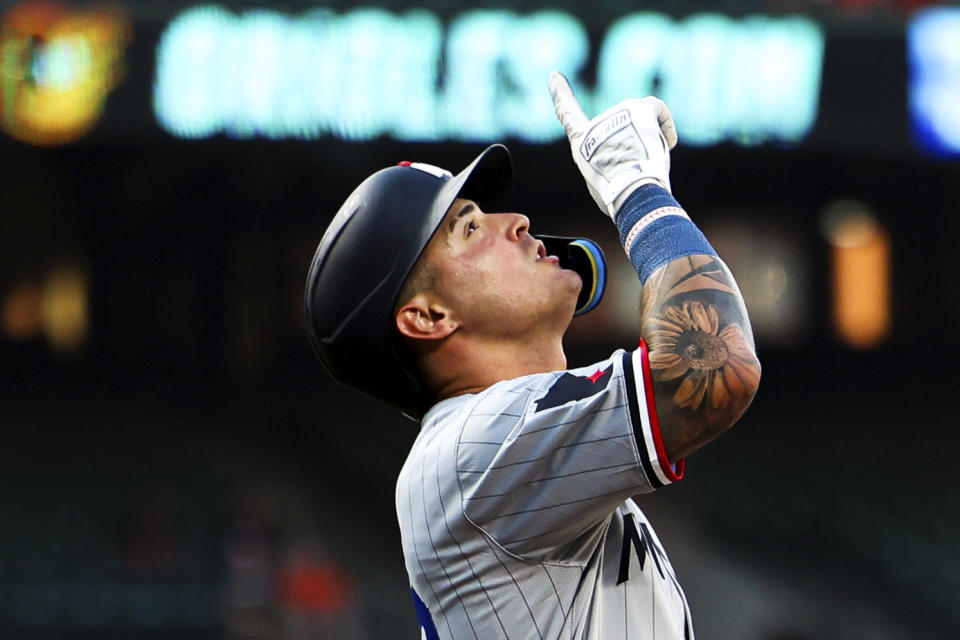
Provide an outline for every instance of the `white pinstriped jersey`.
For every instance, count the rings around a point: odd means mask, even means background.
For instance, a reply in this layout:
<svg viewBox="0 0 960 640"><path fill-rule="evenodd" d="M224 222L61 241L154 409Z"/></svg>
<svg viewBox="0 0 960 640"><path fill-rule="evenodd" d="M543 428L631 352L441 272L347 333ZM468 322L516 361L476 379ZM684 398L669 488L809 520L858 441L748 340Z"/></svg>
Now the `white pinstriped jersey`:
<svg viewBox="0 0 960 640"><path fill-rule="evenodd" d="M666 462L653 403L645 344L633 352L618 351L600 363L574 370L536 374L499 382L476 394L459 396L439 402L424 416L421 431L398 478L396 499L406 566L425 639L652 640L693 639L688 603L657 537L631 496L651 491L682 477L683 462L676 469Z"/></svg>

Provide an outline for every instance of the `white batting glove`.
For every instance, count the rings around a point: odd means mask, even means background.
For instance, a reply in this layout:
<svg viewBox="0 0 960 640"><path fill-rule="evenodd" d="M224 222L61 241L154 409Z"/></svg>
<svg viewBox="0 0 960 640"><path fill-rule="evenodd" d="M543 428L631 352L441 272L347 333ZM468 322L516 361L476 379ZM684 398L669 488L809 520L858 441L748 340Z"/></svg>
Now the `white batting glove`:
<svg viewBox="0 0 960 640"><path fill-rule="evenodd" d="M549 77L549 89L555 105L556 113L570 142L573 158L587 184L589 192L600 208L615 220L616 213L634 190L645 184L657 184L670 191L669 173L670 163L669 151L676 145L677 135L672 116L666 104L658 98L651 96L640 99L628 99L610 108L591 120L585 114L564 75L554 70Z"/></svg>

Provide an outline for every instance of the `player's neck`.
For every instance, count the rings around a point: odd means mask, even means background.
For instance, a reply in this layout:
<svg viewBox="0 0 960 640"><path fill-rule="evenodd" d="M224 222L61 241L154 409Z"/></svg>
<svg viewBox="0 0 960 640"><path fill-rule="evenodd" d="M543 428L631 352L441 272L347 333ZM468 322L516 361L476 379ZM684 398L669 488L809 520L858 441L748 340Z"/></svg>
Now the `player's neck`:
<svg viewBox="0 0 960 640"><path fill-rule="evenodd" d="M545 337L538 340L524 341L511 340L503 341L494 341L475 338L462 338L452 341L442 349L432 355L429 362L425 362L436 401L469 393L476 393L498 382L526 375L566 369L566 357L562 348L562 336Z"/></svg>

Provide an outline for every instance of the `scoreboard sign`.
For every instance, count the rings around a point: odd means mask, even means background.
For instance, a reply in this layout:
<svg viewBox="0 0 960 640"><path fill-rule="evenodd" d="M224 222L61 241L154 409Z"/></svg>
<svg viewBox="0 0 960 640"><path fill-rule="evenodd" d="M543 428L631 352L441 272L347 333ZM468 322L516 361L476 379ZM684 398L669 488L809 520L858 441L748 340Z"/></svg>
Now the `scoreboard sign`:
<svg viewBox="0 0 960 640"><path fill-rule="evenodd" d="M750 145L771 141L790 144L802 141L816 122L825 36L821 27L810 18L750 16L736 19L715 13L693 14L679 21L657 12L628 13L608 26L599 43L592 43L584 25L573 15L552 9L523 14L505 10L468 10L445 22L425 8L397 14L380 8L364 8L340 13L320 8L294 16L266 10L251 10L239 15L216 5L205 5L180 12L165 28L157 48L153 106L158 123L170 134L184 138L204 138L220 134L236 138L311 139L329 135L357 142L386 136L405 141L481 141L510 138L532 143L548 142L562 137L545 84L551 69L566 72L589 113L626 98L656 93L670 105L686 145L707 145L727 141Z"/></svg>

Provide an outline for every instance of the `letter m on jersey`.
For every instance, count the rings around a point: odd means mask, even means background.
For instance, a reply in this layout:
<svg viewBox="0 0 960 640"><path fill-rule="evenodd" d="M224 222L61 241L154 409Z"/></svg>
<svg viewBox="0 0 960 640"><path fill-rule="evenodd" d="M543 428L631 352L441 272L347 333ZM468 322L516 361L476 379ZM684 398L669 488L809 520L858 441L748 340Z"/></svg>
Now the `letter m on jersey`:
<svg viewBox="0 0 960 640"><path fill-rule="evenodd" d="M666 578L661 562L661 558L665 558L665 554L653 540L646 523L641 523L639 533L632 514L625 514L624 519L624 531L617 585L621 584L629 579L630 553L632 546L636 554L641 571L644 569L646 558L649 553L657 570L662 580Z"/></svg>

